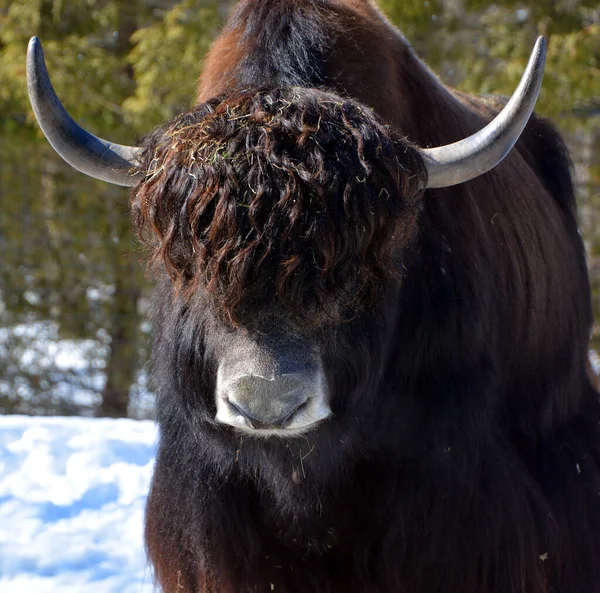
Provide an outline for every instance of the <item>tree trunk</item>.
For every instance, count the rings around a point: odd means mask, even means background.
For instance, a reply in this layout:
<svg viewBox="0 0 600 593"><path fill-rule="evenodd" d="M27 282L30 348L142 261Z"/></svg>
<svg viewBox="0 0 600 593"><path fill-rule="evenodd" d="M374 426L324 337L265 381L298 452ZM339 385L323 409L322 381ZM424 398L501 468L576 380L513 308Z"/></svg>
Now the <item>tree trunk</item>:
<svg viewBox="0 0 600 593"><path fill-rule="evenodd" d="M99 416L118 417L124 417L128 416L129 396L131 387L135 380L138 367L138 336L140 320L138 312L138 300L141 293L138 281L138 263L130 253L123 253L120 249L113 259L114 281L115 290L111 307L110 343L105 372L106 382L102 395L102 402L99 412ZM129 234L125 230L125 238Z"/></svg>
<svg viewBox="0 0 600 593"><path fill-rule="evenodd" d="M109 214L113 219L111 235L118 238L118 244L114 245L113 270L114 293L111 310L110 344L105 373L106 381L102 394L102 403L98 412L99 416L118 417L126 417L128 413L131 386L134 384L139 366L138 361L138 338L140 319L138 313L138 302L141 292L139 278L138 263L132 253L132 244L128 218L125 215L125 208L119 207L118 202L126 200L127 195L124 191L111 188L114 205L109 209ZM130 37L136 29L137 2L118 2L118 36L115 50L122 59L123 73L130 78L133 74L132 69L126 64L125 57L130 49Z"/></svg>

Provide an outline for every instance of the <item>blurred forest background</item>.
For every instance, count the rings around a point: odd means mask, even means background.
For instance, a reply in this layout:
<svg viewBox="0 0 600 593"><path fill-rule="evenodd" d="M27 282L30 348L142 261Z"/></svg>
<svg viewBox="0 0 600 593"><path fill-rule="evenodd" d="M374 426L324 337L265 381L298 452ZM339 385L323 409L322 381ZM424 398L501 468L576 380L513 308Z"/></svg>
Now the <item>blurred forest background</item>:
<svg viewBox="0 0 600 593"><path fill-rule="evenodd" d="M69 112L87 129L100 136L130 145L156 125L190 106L205 53L236 1L232 0L0 0L0 413L63 414L151 417L153 402L145 367L149 352L148 285L139 262L141 254L129 228L127 190L94 181L75 172L56 156L35 125L26 92L25 55L28 39L35 34L42 39L54 86ZM570 144L576 173L581 223L588 250L596 317L600 319L600 18L599 0L540 0L487 2L480 0L380 0L384 10L412 42L418 53L447 83L470 92L511 94L519 79L536 36L541 32L550 39L545 79L537 111L554 119ZM594 332L593 347L600 347L600 330Z"/></svg>

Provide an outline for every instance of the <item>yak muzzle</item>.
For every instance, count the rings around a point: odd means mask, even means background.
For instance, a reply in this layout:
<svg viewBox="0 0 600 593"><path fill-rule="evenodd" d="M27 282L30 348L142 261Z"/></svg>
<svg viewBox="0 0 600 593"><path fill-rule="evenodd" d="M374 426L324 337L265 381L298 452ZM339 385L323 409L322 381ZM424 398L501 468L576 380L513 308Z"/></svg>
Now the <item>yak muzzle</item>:
<svg viewBox="0 0 600 593"><path fill-rule="evenodd" d="M331 415L323 372L317 360L303 353L287 351L283 356L274 354L254 344L246 343L242 349L244 356L235 359L231 356L224 357L219 366L217 377L216 402L217 412L215 420L256 436L267 436L271 435L290 436L308 431ZM239 355L240 349L233 349Z"/></svg>

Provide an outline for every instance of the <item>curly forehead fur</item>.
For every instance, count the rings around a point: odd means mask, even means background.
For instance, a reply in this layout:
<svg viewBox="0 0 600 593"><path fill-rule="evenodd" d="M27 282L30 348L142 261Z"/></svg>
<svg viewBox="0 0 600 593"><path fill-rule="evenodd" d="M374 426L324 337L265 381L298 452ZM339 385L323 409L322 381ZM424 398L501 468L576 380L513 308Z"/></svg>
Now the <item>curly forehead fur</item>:
<svg viewBox="0 0 600 593"><path fill-rule="evenodd" d="M426 172L418 151L388 128L363 104L315 89L294 89L242 92L209 101L157 130L146 142L142 167L147 174L133 190L132 209L137 231L150 248L152 261L163 261L177 288L188 295L200 287L227 321L238 323L246 311L273 304L306 321L322 322L324 318L340 319L369 306L395 274L399 264L391 259L410 243L415 234L418 203L426 183Z"/></svg>

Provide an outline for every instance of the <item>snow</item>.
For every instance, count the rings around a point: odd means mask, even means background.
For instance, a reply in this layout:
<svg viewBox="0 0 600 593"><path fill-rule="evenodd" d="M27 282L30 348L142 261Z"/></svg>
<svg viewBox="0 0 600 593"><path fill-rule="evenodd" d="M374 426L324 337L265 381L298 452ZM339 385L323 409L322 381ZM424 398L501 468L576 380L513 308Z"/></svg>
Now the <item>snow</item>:
<svg viewBox="0 0 600 593"><path fill-rule="evenodd" d="M12 400L16 398L25 405L16 409L28 413L46 413L52 406L44 406L40 394L51 395L51 400L68 402L78 409L80 414L91 416L101 402L101 393L106 383L105 368L109 351L110 337L104 329L99 329L93 338L83 339L61 339L59 325L51 321L38 321L0 328L0 360L5 363L4 376L0 372L0 395ZM138 373L131 388L129 415L136 418L153 418L154 398L148 387L148 373L143 367ZM143 333L149 333L150 325L146 321L140 325ZM31 384L26 377L34 378ZM95 291L96 299L101 292Z"/></svg>
<svg viewBox="0 0 600 593"><path fill-rule="evenodd" d="M67 398L75 404L84 407L91 407L99 401L99 392L103 389L105 382L104 369L108 348L106 344L94 339L70 340L60 339L59 324L49 321L17 325L9 328L0 328L0 357L11 363L12 368L9 374L18 376L16 381L12 382L0 376L0 393L8 395L17 388L18 398L25 400L33 400L37 393L26 382L17 380L24 370L29 374L62 377L53 386L54 396ZM69 379L79 378L84 385L74 388L70 383Z"/></svg>
<svg viewBox="0 0 600 593"><path fill-rule="evenodd" d="M6 593L80 593L87 590L96 593L149 593L153 591L151 571L146 560L142 539L144 506L153 466L157 433L156 424L146 421L73 418L41 418L17 416L0 416L0 592Z"/></svg>
<svg viewBox="0 0 600 593"><path fill-rule="evenodd" d="M600 357L597 352L593 350L589 350L589 356L591 365L593 370L596 375L600 375Z"/></svg>

